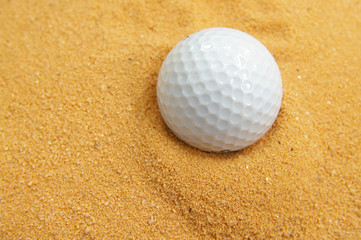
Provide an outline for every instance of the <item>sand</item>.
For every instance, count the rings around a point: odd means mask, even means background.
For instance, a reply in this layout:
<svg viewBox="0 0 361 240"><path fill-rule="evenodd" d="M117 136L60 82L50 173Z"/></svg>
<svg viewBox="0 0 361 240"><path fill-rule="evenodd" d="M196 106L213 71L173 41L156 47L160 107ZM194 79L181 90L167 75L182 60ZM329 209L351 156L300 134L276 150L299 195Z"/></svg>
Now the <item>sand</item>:
<svg viewBox="0 0 361 240"><path fill-rule="evenodd" d="M361 239L361 233L361 14L361 1L324 1L320 0L290 1L283 0L237 1L74 1L0 0L0 239L293 239ZM157 74L166 55L175 44L190 33L209 27L217 26L236 28L254 36L267 46L279 65L283 79L284 89L283 103L279 116L271 130L256 144L242 151L228 154L205 153L184 144L173 135L162 120L156 101Z"/></svg>

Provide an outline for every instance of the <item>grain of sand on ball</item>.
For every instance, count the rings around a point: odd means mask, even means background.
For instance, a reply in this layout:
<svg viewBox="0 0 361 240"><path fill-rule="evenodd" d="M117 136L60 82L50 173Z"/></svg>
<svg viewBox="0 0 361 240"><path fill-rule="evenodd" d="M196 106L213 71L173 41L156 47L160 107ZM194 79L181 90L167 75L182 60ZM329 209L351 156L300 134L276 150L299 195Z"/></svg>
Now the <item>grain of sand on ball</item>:
<svg viewBox="0 0 361 240"><path fill-rule="evenodd" d="M360 79L361 59L360 4L355 1L334 1L327 4L320 0L293 3L289 1L158 1L14 1L0 1L0 238L59 239L200 239L225 238L276 239L289 238L312 239L361 239L361 149L360 109L361 95ZM260 141L240 152L225 154L206 153L188 146L177 139L165 125L159 111L156 94L157 76L163 60L174 45L189 34L205 28L219 26L239 29L259 39L270 51L277 61L282 75L284 95L280 113L273 127Z"/></svg>

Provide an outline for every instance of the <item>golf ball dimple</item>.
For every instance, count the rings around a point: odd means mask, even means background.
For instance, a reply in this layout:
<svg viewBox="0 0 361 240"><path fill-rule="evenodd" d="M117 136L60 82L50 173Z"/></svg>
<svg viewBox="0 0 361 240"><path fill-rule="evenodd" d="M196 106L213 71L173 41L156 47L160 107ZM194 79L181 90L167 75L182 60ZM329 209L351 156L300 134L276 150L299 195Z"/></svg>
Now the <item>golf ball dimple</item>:
<svg viewBox="0 0 361 240"><path fill-rule="evenodd" d="M170 52L163 63L158 76L157 91L157 98L161 114L165 122L175 135L185 142L201 150L215 152L240 150L252 144L261 138L272 125L278 114L282 100L282 80L278 66L271 54L260 42L251 36L238 30L227 28L208 28L192 34L178 43Z"/></svg>

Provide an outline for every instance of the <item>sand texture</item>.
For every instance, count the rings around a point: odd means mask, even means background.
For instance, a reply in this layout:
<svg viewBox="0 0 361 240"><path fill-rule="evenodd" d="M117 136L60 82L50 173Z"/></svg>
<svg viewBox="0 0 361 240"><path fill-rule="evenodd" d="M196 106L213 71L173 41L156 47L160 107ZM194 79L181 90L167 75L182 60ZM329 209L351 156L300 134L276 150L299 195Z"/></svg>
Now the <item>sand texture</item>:
<svg viewBox="0 0 361 240"><path fill-rule="evenodd" d="M357 0L324 1L320 0L290 1L286 0L232 1L201 0L147 1L138 0L112 1L0 0L0 239L357 239L361 239L361 11L361 2ZM240 152L225 154L206 153L187 146L173 135L162 120L156 100L157 75L164 58L175 44L189 34L202 29L217 26L231 27L247 32L261 41L272 53L279 65L283 80L284 96L280 114L271 130L256 144Z"/></svg>

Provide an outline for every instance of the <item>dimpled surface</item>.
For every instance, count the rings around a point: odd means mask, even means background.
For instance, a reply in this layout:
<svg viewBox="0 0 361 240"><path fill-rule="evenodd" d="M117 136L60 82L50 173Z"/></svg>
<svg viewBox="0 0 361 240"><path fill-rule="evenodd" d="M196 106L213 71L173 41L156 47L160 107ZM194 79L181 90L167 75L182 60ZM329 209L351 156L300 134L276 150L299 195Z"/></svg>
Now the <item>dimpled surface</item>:
<svg viewBox="0 0 361 240"><path fill-rule="evenodd" d="M205 151L233 151L242 149L252 144L261 138L272 125L278 114L282 100L282 81L279 69L274 59L268 50L257 40L251 36L238 30L226 28L209 28L192 34L181 41L173 48L164 61L158 76L157 90L158 104L163 118L173 133L186 143Z"/></svg>

